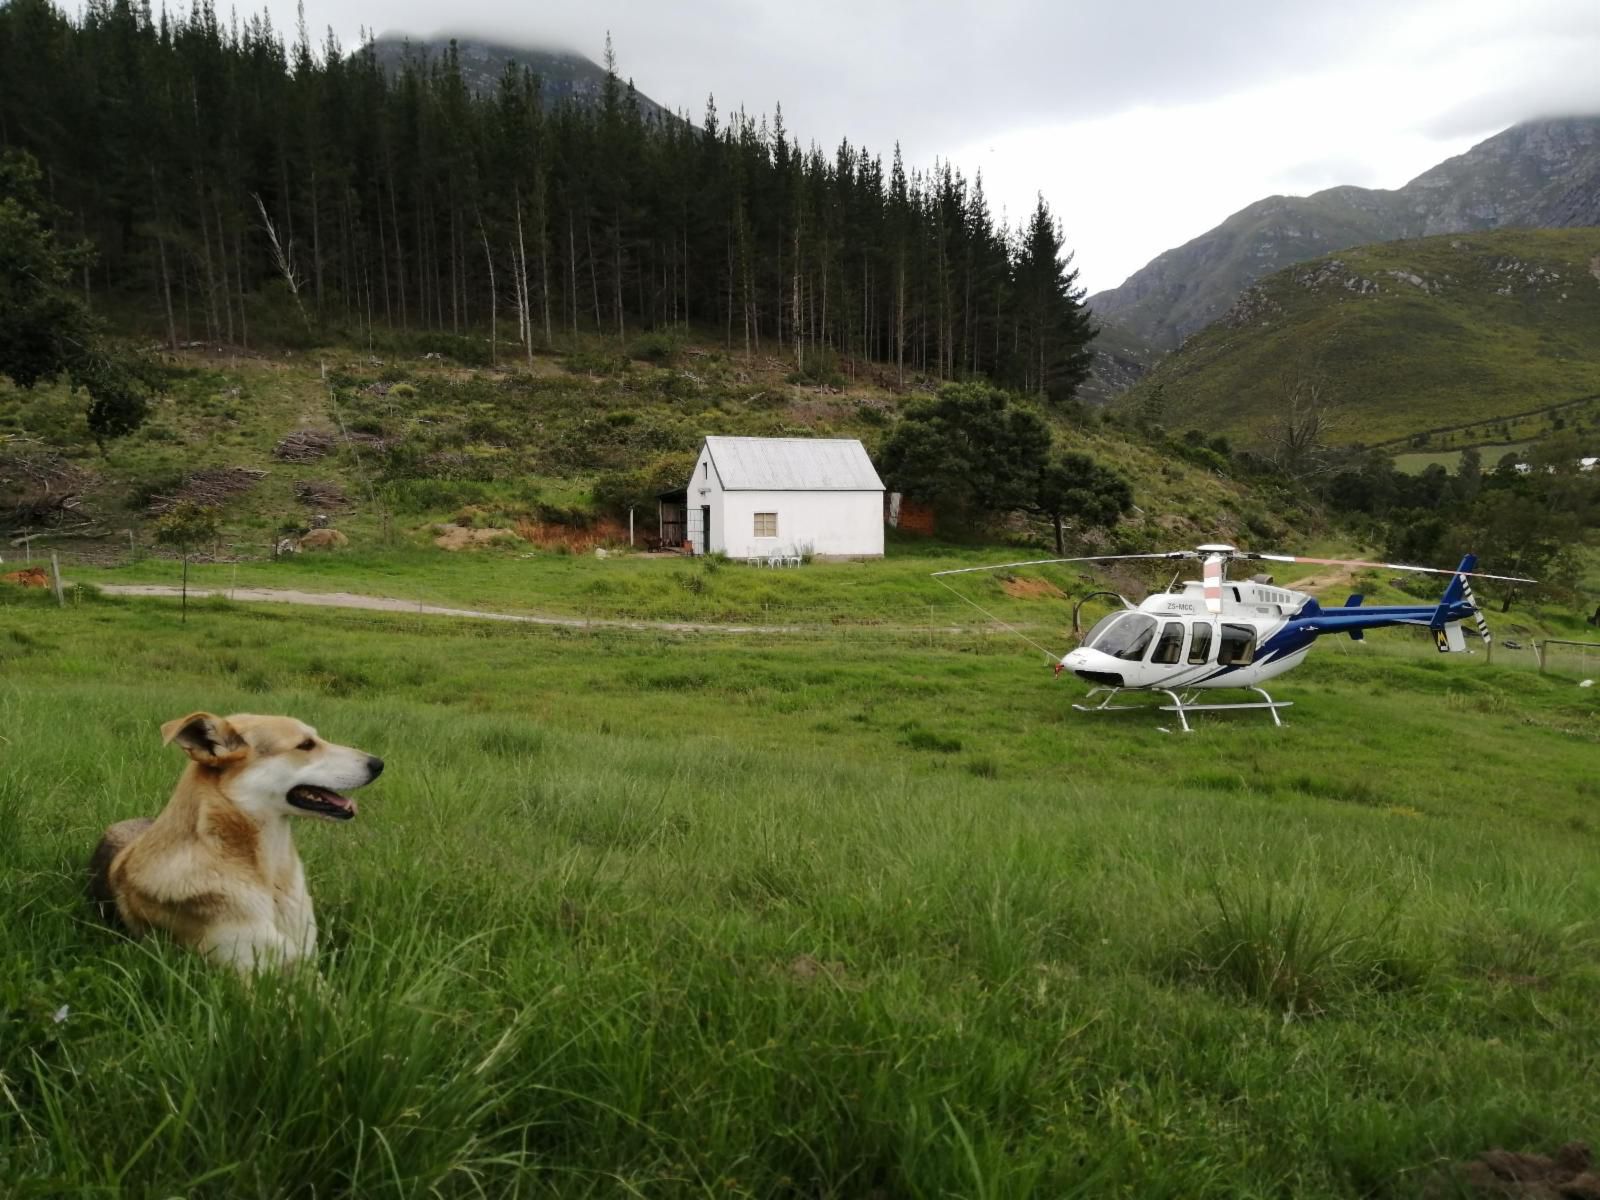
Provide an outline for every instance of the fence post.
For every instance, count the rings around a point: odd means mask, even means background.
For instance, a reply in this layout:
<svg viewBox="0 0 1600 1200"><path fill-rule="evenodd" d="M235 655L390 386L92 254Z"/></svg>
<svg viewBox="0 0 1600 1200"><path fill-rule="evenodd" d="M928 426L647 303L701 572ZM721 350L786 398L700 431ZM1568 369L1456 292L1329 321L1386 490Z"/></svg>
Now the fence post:
<svg viewBox="0 0 1600 1200"><path fill-rule="evenodd" d="M1542 675L1546 673L1546 659L1547 643L1536 639L1533 643L1535 652L1539 667L1539 673Z"/></svg>
<svg viewBox="0 0 1600 1200"><path fill-rule="evenodd" d="M51 551L51 563L54 591L59 607L64 607L64 599L57 552Z"/></svg>

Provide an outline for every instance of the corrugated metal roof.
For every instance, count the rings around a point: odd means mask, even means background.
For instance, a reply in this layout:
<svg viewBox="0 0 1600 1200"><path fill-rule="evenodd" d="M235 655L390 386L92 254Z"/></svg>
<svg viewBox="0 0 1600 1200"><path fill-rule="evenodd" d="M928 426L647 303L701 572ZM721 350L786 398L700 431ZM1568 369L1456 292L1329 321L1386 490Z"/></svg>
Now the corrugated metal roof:
<svg viewBox="0 0 1600 1200"><path fill-rule="evenodd" d="M710 436L704 440L724 490L787 491L882 491L884 486L859 439L771 438Z"/></svg>

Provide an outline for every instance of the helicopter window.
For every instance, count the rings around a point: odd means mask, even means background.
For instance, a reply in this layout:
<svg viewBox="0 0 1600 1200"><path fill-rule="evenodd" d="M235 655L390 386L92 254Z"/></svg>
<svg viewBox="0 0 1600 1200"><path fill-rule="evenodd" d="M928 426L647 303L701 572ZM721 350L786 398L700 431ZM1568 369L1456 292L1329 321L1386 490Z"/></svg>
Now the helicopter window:
<svg viewBox="0 0 1600 1200"><path fill-rule="evenodd" d="M1173 621L1165 623L1150 660L1152 664L1169 665L1177 664L1180 660L1182 650L1184 625L1180 622Z"/></svg>
<svg viewBox="0 0 1600 1200"><path fill-rule="evenodd" d="M1213 631L1212 625L1198 623L1192 626L1192 636L1187 659L1188 664L1205 664L1210 657Z"/></svg>
<svg viewBox="0 0 1600 1200"><path fill-rule="evenodd" d="M1155 619L1145 614L1125 612L1103 618L1090 632L1082 645L1120 659L1131 661L1141 661L1154 636L1156 625Z"/></svg>
<svg viewBox="0 0 1600 1200"><path fill-rule="evenodd" d="M1232 624L1222 624L1218 650L1218 665L1248 665L1253 659L1256 646L1256 630L1251 626Z"/></svg>

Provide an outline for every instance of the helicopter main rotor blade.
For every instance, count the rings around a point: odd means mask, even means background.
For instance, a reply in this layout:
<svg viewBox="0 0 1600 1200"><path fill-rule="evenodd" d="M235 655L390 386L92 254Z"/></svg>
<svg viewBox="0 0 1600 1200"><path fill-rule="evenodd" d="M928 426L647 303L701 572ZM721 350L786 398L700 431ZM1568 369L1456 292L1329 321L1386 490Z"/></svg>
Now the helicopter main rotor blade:
<svg viewBox="0 0 1600 1200"><path fill-rule="evenodd" d="M931 573L934 577L1028 566L1086 562L1100 562L1137 559L1161 559L1165 560L1198 558L1195 551L1174 551L1170 552L1061 558L1013 562L975 567L938 571Z"/></svg>
<svg viewBox="0 0 1600 1200"><path fill-rule="evenodd" d="M1447 575L1460 575L1508 582L1537 583L1537 580L1519 577L1512 577L1481 572L1462 572L1458 570L1431 568L1412 565L1351 560L1342 560L1313 557L1247 552L1239 555L1242 559L1305 564L1343 566Z"/></svg>

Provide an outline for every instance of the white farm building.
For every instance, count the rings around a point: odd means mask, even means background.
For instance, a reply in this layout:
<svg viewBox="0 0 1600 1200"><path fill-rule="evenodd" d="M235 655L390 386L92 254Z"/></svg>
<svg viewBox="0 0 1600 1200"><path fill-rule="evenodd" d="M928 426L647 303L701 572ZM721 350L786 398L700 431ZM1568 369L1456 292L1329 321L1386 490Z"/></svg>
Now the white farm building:
<svg viewBox="0 0 1600 1200"><path fill-rule="evenodd" d="M743 559L810 554L825 557L881 557L884 549L883 484L859 439L770 438L710 436L705 439L685 489L660 496L661 536L666 544L686 545L696 554L717 552Z"/></svg>

